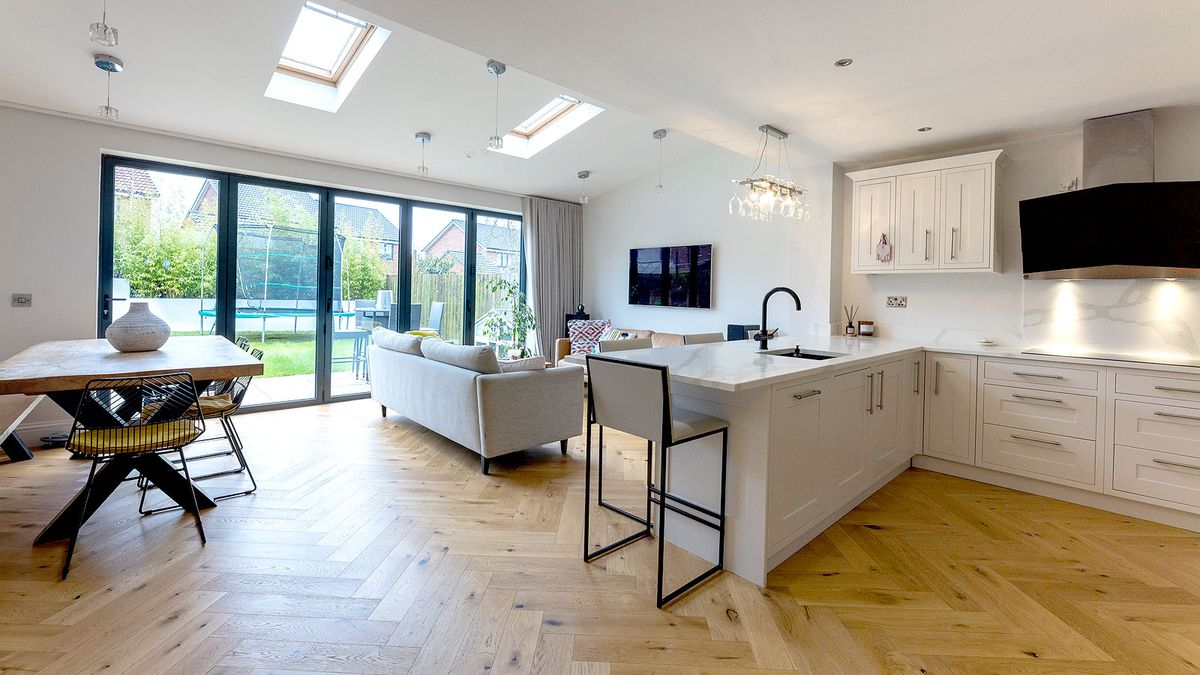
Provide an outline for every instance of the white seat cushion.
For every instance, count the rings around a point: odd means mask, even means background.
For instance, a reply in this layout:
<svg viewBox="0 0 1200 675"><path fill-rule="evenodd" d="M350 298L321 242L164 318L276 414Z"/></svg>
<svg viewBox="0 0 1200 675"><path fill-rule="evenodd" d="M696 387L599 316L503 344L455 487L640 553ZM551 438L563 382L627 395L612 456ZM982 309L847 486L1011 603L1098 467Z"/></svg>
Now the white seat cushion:
<svg viewBox="0 0 1200 675"><path fill-rule="evenodd" d="M727 427L728 423L724 420L681 409L672 409L672 428L673 442L678 442Z"/></svg>

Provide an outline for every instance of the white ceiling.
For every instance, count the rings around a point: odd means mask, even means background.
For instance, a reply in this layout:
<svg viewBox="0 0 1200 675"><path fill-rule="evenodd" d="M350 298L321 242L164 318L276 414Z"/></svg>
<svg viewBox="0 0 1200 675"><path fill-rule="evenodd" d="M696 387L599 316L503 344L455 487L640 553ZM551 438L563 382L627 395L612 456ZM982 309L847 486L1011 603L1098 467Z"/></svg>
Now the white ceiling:
<svg viewBox="0 0 1200 675"><path fill-rule="evenodd" d="M121 122L300 155L414 174L420 148L412 137L419 130L433 133L426 160L432 178L512 192L577 200L580 193L577 171L592 170L587 192L594 195L656 168L658 148L651 131L664 125L621 110L607 102L584 96L607 111L528 161L481 151L494 129L494 84L484 57L333 0L321 1L393 30L392 35L338 113L331 114L263 97L263 93L304 0L190 0L182 3L157 0L109 0L108 22L120 30L120 45L109 50L88 42L87 26L100 18L100 0L7 0L0 4L6 35L0 43L0 60L18 66L0 69L0 101L90 116L104 100L104 75L90 63L94 51L109 51L125 60L126 71L113 77L113 105L121 110ZM511 67L501 80L501 123L505 132L560 93L577 93ZM667 161L684 156L704 144L683 134L670 134L663 149Z"/></svg>
<svg viewBox="0 0 1200 675"><path fill-rule="evenodd" d="M114 102L126 123L411 174L417 163L416 130L433 132L427 160L434 178L508 191L574 199L579 193L576 171L590 168L589 194L601 192L654 169L657 149L649 133L661 125L675 130L665 145L667 162L701 148L700 138L750 155L757 142L756 126L767 121L792 132L793 161L854 161L924 153L1016 134L1077 125L1082 119L1147 107L1200 103L1200 60L1194 56L1200 4L1192 0L970 0L857 0L852 2L685 0L551 0L430 2L426 0L329 0L324 2L392 29L393 35L340 111L334 115L264 98L262 94L303 0L110 0L109 21L121 30L121 45L113 50L129 68L114 79ZM99 0L6 0L0 7L7 28L0 55L11 66L0 70L0 100L88 116L103 99L103 76L91 65L86 26L98 18ZM502 126L510 128L558 93L571 92L608 110L530 161L478 152L493 129L493 84L483 54L510 64L502 83ZM851 68L833 68L833 60L854 57Z"/></svg>
<svg viewBox="0 0 1200 675"><path fill-rule="evenodd" d="M599 2L552 0L459 0L449 12L445 3L422 0L357 0L361 4L430 35L494 55L508 63L710 141L746 153L753 152L757 125L767 121L793 133L792 156L851 161L919 153L1037 130L1074 126L1087 118L1143 108L1200 102L1200 60L1197 55L1200 2L1187 0L857 0L838 2L807 0L606 0ZM848 69L831 66L841 56L855 59ZM923 135L914 130L927 124L935 129Z"/></svg>

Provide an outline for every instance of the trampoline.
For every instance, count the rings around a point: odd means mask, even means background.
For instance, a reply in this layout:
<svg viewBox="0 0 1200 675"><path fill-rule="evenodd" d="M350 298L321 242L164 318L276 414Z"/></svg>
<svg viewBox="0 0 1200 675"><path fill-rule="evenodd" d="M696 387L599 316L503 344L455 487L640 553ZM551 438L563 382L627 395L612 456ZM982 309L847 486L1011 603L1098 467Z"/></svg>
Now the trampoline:
<svg viewBox="0 0 1200 675"><path fill-rule="evenodd" d="M237 308L234 319L262 319L260 335L262 343L266 341L265 337L267 320L277 318L293 318L293 333L298 333L298 318L316 317L316 310L303 308ZM336 311L331 313L337 319L352 319L356 314L352 311ZM203 318L216 318L216 311L212 309L203 309L198 311L198 315ZM215 320L213 326L211 330L215 330Z"/></svg>

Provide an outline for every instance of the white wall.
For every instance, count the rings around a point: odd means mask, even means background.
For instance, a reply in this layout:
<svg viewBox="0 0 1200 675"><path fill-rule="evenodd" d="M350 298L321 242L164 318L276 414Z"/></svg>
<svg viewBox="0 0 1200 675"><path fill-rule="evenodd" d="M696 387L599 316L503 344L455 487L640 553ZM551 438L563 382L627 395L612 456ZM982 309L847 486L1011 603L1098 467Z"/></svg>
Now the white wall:
<svg viewBox="0 0 1200 675"><path fill-rule="evenodd" d="M663 182L666 188L662 194L655 192L656 173L648 174L592 199L584 209L585 252L584 297L592 318L609 318L615 326L682 333L721 331L730 323L759 324L763 293L775 286L790 286L802 297L803 312L790 310L784 298L776 296L771 305L769 324L791 334L810 334L816 321L827 330L830 310L831 174L829 162L795 170L793 179L808 189L814 216L807 222L777 219L763 224L728 214L728 202L734 191L731 179L745 176L753 165L749 158L711 145L664 168ZM713 249L712 307L708 309L635 306L627 304L629 248L712 243Z"/></svg>
<svg viewBox="0 0 1200 675"><path fill-rule="evenodd" d="M519 213L519 197L216 144L106 124L0 106L0 300L0 360L40 341L95 337L97 295L100 163L102 154L136 156L355 189ZM16 292L33 293L33 307L25 309L10 308L9 295ZM28 420L30 427L50 418L46 402Z"/></svg>

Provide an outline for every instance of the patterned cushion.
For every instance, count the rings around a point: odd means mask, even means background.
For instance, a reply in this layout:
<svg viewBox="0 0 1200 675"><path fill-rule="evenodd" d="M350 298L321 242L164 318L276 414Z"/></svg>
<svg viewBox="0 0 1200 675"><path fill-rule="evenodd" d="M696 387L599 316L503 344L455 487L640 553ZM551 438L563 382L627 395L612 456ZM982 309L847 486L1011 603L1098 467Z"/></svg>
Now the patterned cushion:
<svg viewBox="0 0 1200 675"><path fill-rule="evenodd" d="M571 342L571 354L578 354L593 353L598 350L598 345L601 338L611 327L611 323L607 320L570 320L567 324L568 337Z"/></svg>
<svg viewBox="0 0 1200 675"><path fill-rule="evenodd" d="M633 339L638 336L635 332L624 329L615 328L611 328L600 337L600 342L619 340L624 340Z"/></svg>

